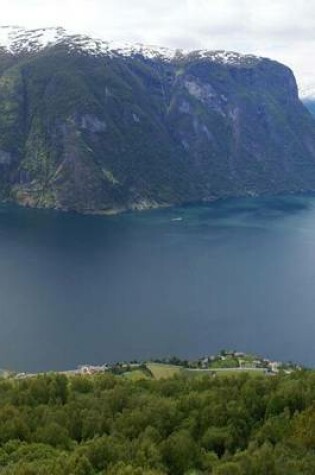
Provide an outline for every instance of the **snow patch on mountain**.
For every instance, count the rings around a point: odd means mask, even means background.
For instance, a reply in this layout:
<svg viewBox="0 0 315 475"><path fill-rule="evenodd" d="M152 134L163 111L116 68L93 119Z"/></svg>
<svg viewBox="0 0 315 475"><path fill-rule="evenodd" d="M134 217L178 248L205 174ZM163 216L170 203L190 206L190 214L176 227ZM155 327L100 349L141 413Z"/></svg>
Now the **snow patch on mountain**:
<svg viewBox="0 0 315 475"><path fill-rule="evenodd" d="M27 30L18 26L2 26L0 29L0 46L7 51L14 54L15 53L37 51L51 45L58 43L66 35L66 31L62 28L47 28L32 30Z"/></svg>
<svg viewBox="0 0 315 475"><path fill-rule="evenodd" d="M59 45L65 45L69 51L79 51L90 55L97 56L105 55L110 57L119 56L127 56L140 55L148 59L159 58L165 60L171 60L175 58L188 57L196 57L206 59L224 64L241 64L259 61L261 58L251 55L244 55L234 52L198 50L200 51L178 50L173 50L165 47L151 46L146 46L142 44L130 44L115 42L111 42L100 39L96 39L87 35L73 34L60 27L56 28L52 27L30 30L17 26L0 26L0 49L12 54L35 53L47 48Z"/></svg>

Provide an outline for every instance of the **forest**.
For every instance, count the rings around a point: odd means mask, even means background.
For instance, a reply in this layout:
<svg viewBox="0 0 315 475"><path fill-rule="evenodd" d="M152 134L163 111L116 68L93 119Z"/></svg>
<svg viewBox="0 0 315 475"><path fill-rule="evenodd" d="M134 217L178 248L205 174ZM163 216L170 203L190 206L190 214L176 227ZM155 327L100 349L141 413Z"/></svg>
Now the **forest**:
<svg viewBox="0 0 315 475"><path fill-rule="evenodd" d="M48 374L20 380L4 379L0 381L0 473L7 475L93 475L101 474L116 475L200 475L204 474L225 475L276 475L315 474L315 372L308 370L302 370L274 376L244 374L220 376L202 375L196 378L178 374L168 379L135 381L110 374L70 377L60 374Z"/></svg>

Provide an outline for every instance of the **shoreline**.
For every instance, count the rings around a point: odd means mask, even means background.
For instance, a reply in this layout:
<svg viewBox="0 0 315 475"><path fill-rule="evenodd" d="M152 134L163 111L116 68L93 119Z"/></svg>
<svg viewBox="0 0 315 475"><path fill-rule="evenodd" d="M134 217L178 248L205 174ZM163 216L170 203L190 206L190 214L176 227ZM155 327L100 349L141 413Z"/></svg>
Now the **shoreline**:
<svg viewBox="0 0 315 475"><path fill-rule="evenodd" d="M31 204L33 201L15 201L11 199L3 199L0 204L15 206L22 209L49 211L65 214L74 214L84 216L100 216L109 217L132 213L143 213L161 209L195 206L201 206L229 200L234 200L245 198L266 198L292 196L297 196L306 197L315 195L315 189L306 190L302 189L298 190L291 190L275 192L266 191L264 192L256 192L250 191L232 195L228 194L219 196L210 196L206 198L194 201L183 201L170 203L145 200L124 206L117 206L100 209L77 209L58 206L43 206L36 204Z"/></svg>
<svg viewBox="0 0 315 475"><path fill-rule="evenodd" d="M17 379L24 379L53 374L58 374L68 376L88 376L107 373L115 375L122 375L129 374L136 371L151 371L149 368L155 365L159 366L161 370L165 369L174 373L181 370L186 374L195 375L211 375L219 373L251 373L275 375L281 372L288 374L297 370L302 370L302 366L295 363L285 363L256 355L238 351L230 351L222 350L219 354L202 357L196 360L182 360L176 357L169 358L127 362L123 361L112 364L94 365L80 365L75 369L56 371L26 372L16 372L3 370L5 377Z"/></svg>

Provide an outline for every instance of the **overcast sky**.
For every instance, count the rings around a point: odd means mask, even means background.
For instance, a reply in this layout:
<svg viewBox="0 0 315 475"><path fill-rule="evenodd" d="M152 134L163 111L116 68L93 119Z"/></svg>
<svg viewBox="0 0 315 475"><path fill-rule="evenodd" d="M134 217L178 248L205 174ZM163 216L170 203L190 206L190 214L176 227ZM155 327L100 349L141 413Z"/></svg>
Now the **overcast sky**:
<svg viewBox="0 0 315 475"><path fill-rule="evenodd" d="M295 72L300 84L315 84L315 67L314 63L315 43L315 0L0 0L1 25L18 25L33 28L48 26L62 26L73 31L92 34L105 39L147 43L175 48L204 49L225 49L247 53L253 53L273 58L283 62L290 66Z"/></svg>

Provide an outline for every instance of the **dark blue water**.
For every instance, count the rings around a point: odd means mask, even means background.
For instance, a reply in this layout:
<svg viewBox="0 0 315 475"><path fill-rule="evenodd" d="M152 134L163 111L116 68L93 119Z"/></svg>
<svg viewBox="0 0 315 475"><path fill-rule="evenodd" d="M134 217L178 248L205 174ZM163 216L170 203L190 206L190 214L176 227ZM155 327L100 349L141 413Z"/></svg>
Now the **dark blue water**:
<svg viewBox="0 0 315 475"><path fill-rule="evenodd" d="M154 212L106 217L83 216L6 207L0 208L0 367L21 370L41 370L73 368L82 363L100 363L117 360L175 355L190 358L213 353L223 348L251 351L282 360L294 360L315 367L315 197L291 197L230 200L206 206L159 210Z"/></svg>

